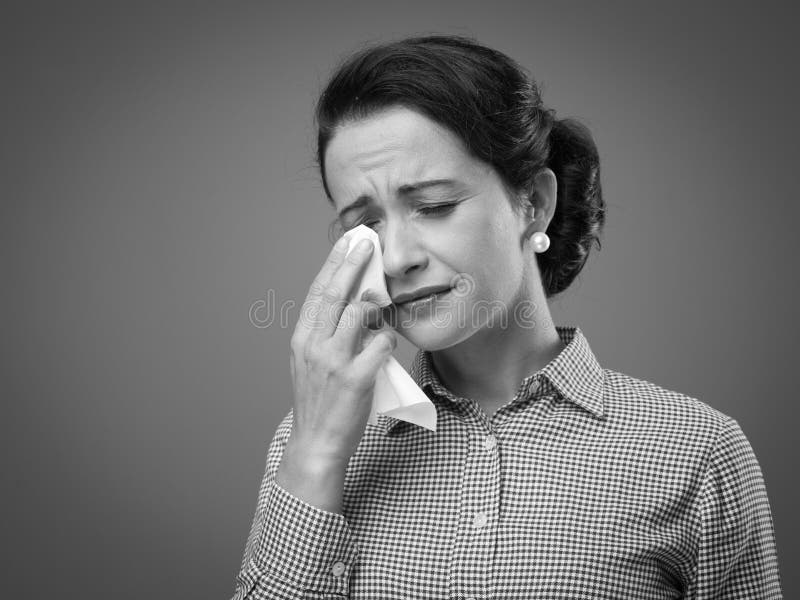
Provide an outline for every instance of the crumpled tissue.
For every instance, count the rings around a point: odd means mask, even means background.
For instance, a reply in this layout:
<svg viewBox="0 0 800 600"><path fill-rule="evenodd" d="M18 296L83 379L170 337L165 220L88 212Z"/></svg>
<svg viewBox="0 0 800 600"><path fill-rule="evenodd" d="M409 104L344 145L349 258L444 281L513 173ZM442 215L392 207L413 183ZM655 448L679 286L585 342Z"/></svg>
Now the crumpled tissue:
<svg viewBox="0 0 800 600"><path fill-rule="evenodd" d="M421 426L435 432L437 421L436 407L410 375L391 354L378 371L373 392L372 407L368 422L374 425L378 423L378 413ZM343 237L348 239L348 255L360 240L367 239L372 241L374 248L367 265L364 269L361 278L348 298L349 303L359 301L363 292L369 288L380 294L389 296L385 281L380 241L377 232L362 224L344 233Z"/></svg>

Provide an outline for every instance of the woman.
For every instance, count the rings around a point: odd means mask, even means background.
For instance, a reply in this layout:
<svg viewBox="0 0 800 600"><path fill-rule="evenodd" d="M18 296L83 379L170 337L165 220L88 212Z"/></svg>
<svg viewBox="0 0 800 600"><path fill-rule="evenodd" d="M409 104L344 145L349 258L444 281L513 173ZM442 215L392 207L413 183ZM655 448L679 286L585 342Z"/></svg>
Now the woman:
<svg viewBox="0 0 800 600"><path fill-rule="evenodd" d="M430 35L367 48L346 61L331 79L318 102L318 158L324 188L345 230L365 223L377 233L381 243L345 256L346 245L337 244L312 284L291 342L290 360L295 392L293 408L275 432L237 585L235 598L781 598L770 508L758 463L737 422L698 400L599 366L580 328L553 325L546 300L566 289L582 268L605 220L597 151L588 130L573 121L557 119L521 67L506 56L466 38ZM395 330L419 348L410 373L437 408L437 432L382 415L376 426L368 422L376 372L395 346ZM381 250L389 299L373 295L358 303L345 303L371 252ZM445 319L457 308L466 319Z"/></svg>

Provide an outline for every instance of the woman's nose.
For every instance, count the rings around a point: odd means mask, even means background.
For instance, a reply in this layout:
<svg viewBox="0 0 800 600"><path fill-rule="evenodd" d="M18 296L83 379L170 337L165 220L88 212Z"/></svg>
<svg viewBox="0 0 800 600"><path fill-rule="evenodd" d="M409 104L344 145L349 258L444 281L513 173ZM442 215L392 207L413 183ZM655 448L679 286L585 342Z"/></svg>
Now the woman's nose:
<svg viewBox="0 0 800 600"><path fill-rule="evenodd" d="M388 278L401 279L415 269L423 269L426 263L425 253L418 237L412 226L400 223L386 225L383 233L380 237L383 254L384 270Z"/></svg>

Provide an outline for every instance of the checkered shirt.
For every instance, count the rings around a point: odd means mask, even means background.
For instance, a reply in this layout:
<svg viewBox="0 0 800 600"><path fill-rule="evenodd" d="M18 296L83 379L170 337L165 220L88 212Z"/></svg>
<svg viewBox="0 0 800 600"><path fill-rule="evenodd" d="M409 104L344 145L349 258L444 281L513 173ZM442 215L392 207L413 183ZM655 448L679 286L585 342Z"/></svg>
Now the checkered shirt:
<svg viewBox="0 0 800 600"><path fill-rule="evenodd" d="M738 422L697 399L600 367L579 327L556 327L566 347L540 371L522 380L514 398L490 417L473 400L453 395L436 376L428 351L417 352L410 374L435 404L439 418L436 432L380 414L377 425L369 424L347 468L341 515L306 504L273 481L291 428L292 411L281 422L270 445L255 513L233 599L275 600L308 598L397 599L707 599L782 598L771 512L760 467Z"/></svg>

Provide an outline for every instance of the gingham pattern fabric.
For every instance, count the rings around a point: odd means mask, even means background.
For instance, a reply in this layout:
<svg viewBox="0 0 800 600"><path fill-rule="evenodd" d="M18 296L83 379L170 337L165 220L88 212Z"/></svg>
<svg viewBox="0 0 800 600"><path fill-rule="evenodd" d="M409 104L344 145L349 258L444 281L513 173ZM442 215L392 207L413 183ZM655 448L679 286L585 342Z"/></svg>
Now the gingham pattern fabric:
<svg viewBox="0 0 800 600"><path fill-rule="evenodd" d="M438 380L427 352L418 351L410 373L438 408L438 432L381 415L377 425L369 425L347 469L342 515L325 511L304 503L273 482L291 426L291 411L278 427L268 451L266 470L235 590L234 599L352 598L357 599L668 599L782 598L771 514L760 466L738 422L696 399L600 366L579 327L556 327L567 347L546 366L521 382L515 397L490 417L473 400L454 396Z"/></svg>

